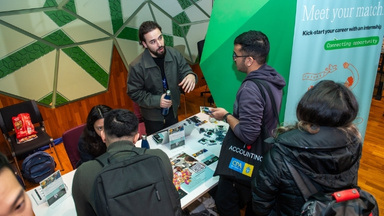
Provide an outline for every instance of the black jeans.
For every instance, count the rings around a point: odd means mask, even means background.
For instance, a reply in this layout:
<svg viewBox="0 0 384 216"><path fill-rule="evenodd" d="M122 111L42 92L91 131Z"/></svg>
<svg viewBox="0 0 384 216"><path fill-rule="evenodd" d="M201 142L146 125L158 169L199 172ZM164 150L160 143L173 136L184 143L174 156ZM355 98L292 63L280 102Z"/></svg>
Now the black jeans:
<svg viewBox="0 0 384 216"><path fill-rule="evenodd" d="M146 131L147 135L150 135L159 131L172 125L177 123L178 121L178 116L177 114L175 118L174 115L173 109L174 108L170 107L169 112L167 116L164 116L164 121L152 121L145 119L144 120Z"/></svg>
<svg viewBox="0 0 384 216"><path fill-rule="evenodd" d="M231 179L221 176L220 176L216 192L214 197L217 209L220 216L240 216L240 210L246 206L245 216L254 216L252 208L252 197L251 188L243 184L237 182Z"/></svg>

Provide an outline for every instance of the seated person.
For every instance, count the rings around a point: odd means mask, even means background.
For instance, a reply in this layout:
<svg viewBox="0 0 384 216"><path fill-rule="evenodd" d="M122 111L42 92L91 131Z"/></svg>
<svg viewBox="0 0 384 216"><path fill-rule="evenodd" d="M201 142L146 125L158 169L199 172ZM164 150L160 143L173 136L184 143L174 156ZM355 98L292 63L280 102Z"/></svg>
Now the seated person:
<svg viewBox="0 0 384 216"><path fill-rule="evenodd" d="M78 167L83 163L87 161L92 160L106 152L106 147L100 136L102 129L103 131L104 118L105 114L112 109L108 106L104 105L95 105L90 111L87 117L86 126L79 140L78 148L80 155L80 161L75 165Z"/></svg>
<svg viewBox="0 0 384 216"><path fill-rule="evenodd" d="M32 208L31 202L27 194L20 183L17 179L15 174L6 157L6 156L0 153L0 207L1 205L0 211L0 215L11 215L18 216L16 215L25 216L33 216L34 214Z"/></svg>
<svg viewBox="0 0 384 216"><path fill-rule="evenodd" d="M134 113L128 110L120 109L116 109L106 113L104 124L104 129L101 134L102 139L106 142L107 150L108 154L135 149L134 145L137 141L139 137L138 128L138 120ZM102 169L102 165L96 160L91 160L81 165L77 170L74 176L73 182L72 193L78 216L89 216L96 215L93 192L94 184L96 178L98 174ZM161 149L147 149L144 153L158 156L162 161L166 172L170 182L173 178L172 166L168 157ZM116 185L121 181L125 181L127 179L116 179ZM155 211L152 215L156 215Z"/></svg>

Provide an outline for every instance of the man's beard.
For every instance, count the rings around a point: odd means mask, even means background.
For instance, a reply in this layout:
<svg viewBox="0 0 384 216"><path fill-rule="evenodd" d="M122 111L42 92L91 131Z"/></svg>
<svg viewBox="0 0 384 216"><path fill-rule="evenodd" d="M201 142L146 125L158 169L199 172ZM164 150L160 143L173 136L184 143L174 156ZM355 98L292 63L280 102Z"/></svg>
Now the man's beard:
<svg viewBox="0 0 384 216"><path fill-rule="evenodd" d="M166 52L166 50L164 46L161 47L160 47L154 52L151 50L149 50L150 52L158 58L163 58L165 56ZM162 48L163 48L163 53L159 53L158 51Z"/></svg>

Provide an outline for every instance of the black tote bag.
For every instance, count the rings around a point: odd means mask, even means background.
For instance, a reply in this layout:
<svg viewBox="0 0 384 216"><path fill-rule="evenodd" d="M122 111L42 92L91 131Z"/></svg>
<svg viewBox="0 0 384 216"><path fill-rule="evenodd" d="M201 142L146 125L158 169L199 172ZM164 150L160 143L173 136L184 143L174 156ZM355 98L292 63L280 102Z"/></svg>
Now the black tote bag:
<svg viewBox="0 0 384 216"><path fill-rule="evenodd" d="M214 174L215 175L225 176L234 179L243 181L250 182L256 172L262 163L263 155L265 153L272 147L272 144L266 143L263 140L264 136L266 138L269 136L265 133L261 134L254 144L252 144L250 149L247 149L247 147L234 133L230 127L223 141L220 153L217 167ZM264 126L261 130L265 132Z"/></svg>
<svg viewBox="0 0 384 216"><path fill-rule="evenodd" d="M256 172L262 163L263 155L265 153L274 145L263 141L269 137L269 133L268 133L263 119L261 128L261 132L259 136L256 140L250 147L250 149L247 148L246 144L237 137L234 133L230 127L223 141L220 153L217 167L214 174L215 176L218 175L225 176L230 178L247 182L250 182ZM267 84L260 80L252 79L252 80L258 87L265 101L265 94L262 86L267 90L270 97L273 110L277 123L278 121L278 114L276 104L274 100L270 89Z"/></svg>

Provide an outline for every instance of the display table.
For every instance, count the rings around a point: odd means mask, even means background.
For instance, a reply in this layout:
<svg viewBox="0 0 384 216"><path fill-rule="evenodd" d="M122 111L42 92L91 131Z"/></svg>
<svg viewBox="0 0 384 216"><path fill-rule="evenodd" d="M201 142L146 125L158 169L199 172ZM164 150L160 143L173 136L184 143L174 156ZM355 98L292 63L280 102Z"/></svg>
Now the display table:
<svg viewBox="0 0 384 216"><path fill-rule="evenodd" d="M185 145L170 150L169 145L157 144L154 140L152 135L147 138L151 148L155 149L156 148L161 149L168 155L172 162L179 161L180 155L193 156L193 163L188 162L192 172L190 182L180 184L180 192L182 191L181 205L183 209L185 208L212 188L217 185L218 177L212 177L213 173L217 165L217 159L219 155L221 146L220 144L198 142L203 138L210 139L204 131L208 131L216 128L220 125L226 127L228 126L223 122L210 123L208 120L209 116L203 113L199 113L195 115L201 121L205 123L195 127L192 131L190 135L185 137ZM48 206L47 202L37 205L37 204L32 196L34 189L27 191L27 193L31 199L33 209L36 216L51 215L65 215L72 216L76 215L74 202L71 194L73 177L76 170L74 170L62 176L64 182L68 188L68 196L62 198L51 206ZM140 141L135 144L139 147L141 145L141 141ZM200 167L197 171L196 167Z"/></svg>

